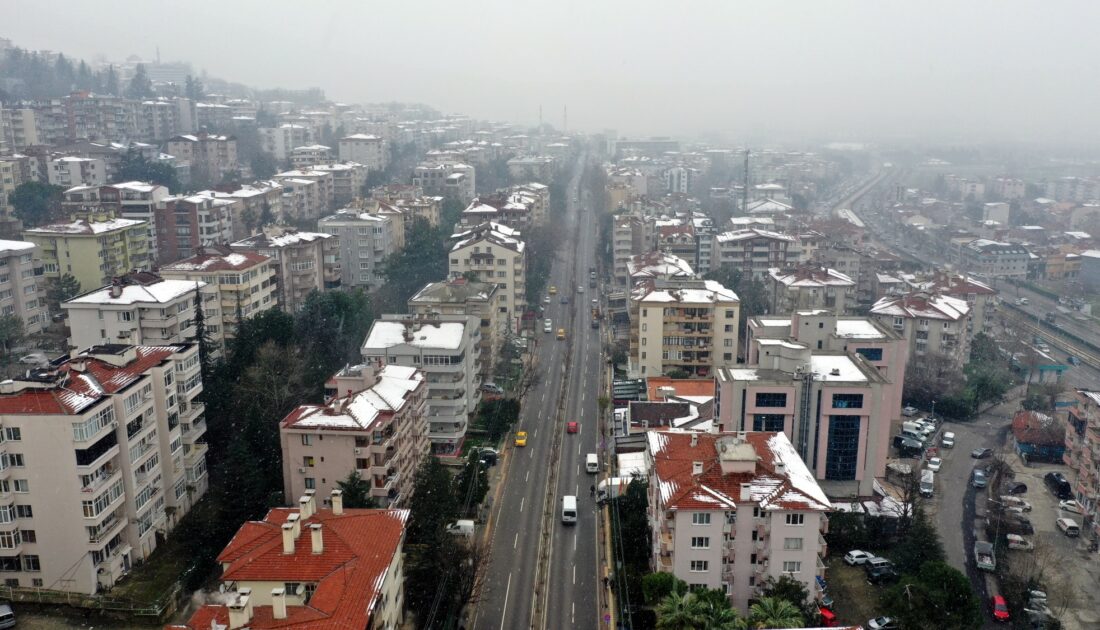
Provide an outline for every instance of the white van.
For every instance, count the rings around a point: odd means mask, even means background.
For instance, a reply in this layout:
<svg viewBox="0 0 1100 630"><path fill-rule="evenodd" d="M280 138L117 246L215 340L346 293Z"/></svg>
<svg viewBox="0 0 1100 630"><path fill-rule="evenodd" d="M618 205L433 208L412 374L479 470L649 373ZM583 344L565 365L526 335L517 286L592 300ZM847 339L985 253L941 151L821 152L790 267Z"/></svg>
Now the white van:
<svg viewBox="0 0 1100 630"><path fill-rule="evenodd" d="M475 527L475 522L470 519L459 519L447 527L447 533L464 538L471 539L474 537Z"/></svg>
<svg viewBox="0 0 1100 630"><path fill-rule="evenodd" d="M942 434L941 443L944 448L953 448L955 444L955 434L952 432L946 432Z"/></svg>
<svg viewBox="0 0 1100 630"><path fill-rule="evenodd" d="M934 492L934 479L935 473L931 470L926 469L922 471L919 487L919 491L921 496L929 498L933 496Z"/></svg>
<svg viewBox="0 0 1100 630"><path fill-rule="evenodd" d="M589 453L586 457L586 471L589 473L598 473L599 467L598 457L596 453Z"/></svg>
<svg viewBox="0 0 1100 630"><path fill-rule="evenodd" d="M907 431L918 435L923 433L924 429L922 425L915 421L904 421L902 424L902 430L903 432Z"/></svg>
<svg viewBox="0 0 1100 630"><path fill-rule="evenodd" d="M923 443L925 439L924 434L916 431L906 429L903 430L901 435L906 438L919 442Z"/></svg>
<svg viewBox="0 0 1100 630"><path fill-rule="evenodd" d="M565 524L575 524L577 519L577 501L575 495L565 495L562 499L562 522Z"/></svg>

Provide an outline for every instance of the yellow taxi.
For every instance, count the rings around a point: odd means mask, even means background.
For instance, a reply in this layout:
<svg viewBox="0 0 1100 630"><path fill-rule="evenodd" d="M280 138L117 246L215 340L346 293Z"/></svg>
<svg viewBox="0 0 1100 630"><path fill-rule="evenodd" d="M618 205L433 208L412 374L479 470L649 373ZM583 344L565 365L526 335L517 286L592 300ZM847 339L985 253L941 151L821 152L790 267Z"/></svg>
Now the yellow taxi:
<svg viewBox="0 0 1100 630"><path fill-rule="evenodd" d="M527 443L527 431L518 431L515 436L514 445L518 447L525 447Z"/></svg>
<svg viewBox="0 0 1100 630"><path fill-rule="evenodd" d="M556 335L558 340L562 340L565 339L566 335L564 328L559 328Z"/></svg>
<svg viewBox="0 0 1100 630"><path fill-rule="evenodd" d="M556 286L552 285L549 287L549 291L548 291L550 295L555 295L557 294L557 290Z"/></svg>

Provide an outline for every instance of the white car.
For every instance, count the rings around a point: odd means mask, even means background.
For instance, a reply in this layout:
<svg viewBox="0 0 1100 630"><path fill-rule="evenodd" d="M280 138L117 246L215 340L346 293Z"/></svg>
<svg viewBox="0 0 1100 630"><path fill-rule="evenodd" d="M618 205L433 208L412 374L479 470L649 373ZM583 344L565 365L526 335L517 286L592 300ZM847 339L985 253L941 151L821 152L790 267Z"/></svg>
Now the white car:
<svg viewBox="0 0 1100 630"><path fill-rule="evenodd" d="M942 459L938 457L931 457L927 463L926 468L934 472L939 472L942 465Z"/></svg>
<svg viewBox="0 0 1100 630"><path fill-rule="evenodd" d="M908 417L916 415L919 411L914 407L908 406L903 408L902 413L903 415Z"/></svg>
<svg viewBox="0 0 1100 630"><path fill-rule="evenodd" d="M874 554L859 550L850 550L844 557L844 562L851 566L863 565L869 560L875 557Z"/></svg>
<svg viewBox="0 0 1100 630"><path fill-rule="evenodd" d="M1079 514L1083 514L1083 509L1081 505L1074 500L1063 500L1059 502L1059 509L1068 512Z"/></svg>

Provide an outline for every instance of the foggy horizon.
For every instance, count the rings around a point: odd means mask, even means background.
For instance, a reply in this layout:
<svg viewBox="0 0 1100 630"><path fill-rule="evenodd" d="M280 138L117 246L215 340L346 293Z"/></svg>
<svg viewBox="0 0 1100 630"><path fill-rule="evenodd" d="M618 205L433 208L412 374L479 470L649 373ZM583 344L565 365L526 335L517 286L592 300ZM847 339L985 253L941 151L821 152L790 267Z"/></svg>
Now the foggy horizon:
<svg viewBox="0 0 1100 630"><path fill-rule="evenodd" d="M538 7L501 2L474 5L436 2L405 6L334 3L315 8L261 2L187 3L186 8L124 0L108 4L46 4L16 0L8 7L17 18L2 35L24 48L54 50L72 57L121 61L131 55L154 60L189 62L197 73L260 88L321 88L330 100L355 103L394 101L421 102L447 113L526 124L537 124L541 105L544 121L560 128L566 106L569 129L590 132L614 129L622 136L716 137L724 141L834 141L1005 142L1088 145L1100 138L1100 127L1091 113L1100 100L1100 87L1093 81L1100 51L1089 30L1100 14L1097 4L1072 3L1073 11L1026 2L927 3L884 6L865 2L811 3L696 3L687 10L656 2Z"/></svg>

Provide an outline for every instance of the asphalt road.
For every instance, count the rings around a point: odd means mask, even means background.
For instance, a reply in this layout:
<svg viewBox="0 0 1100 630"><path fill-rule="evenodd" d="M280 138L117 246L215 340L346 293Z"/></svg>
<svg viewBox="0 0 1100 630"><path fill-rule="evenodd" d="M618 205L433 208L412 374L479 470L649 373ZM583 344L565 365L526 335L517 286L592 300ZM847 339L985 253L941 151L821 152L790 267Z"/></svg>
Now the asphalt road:
<svg viewBox="0 0 1100 630"><path fill-rule="evenodd" d="M559 288L546 307L545 316L553 319L553 329L566 328L567 340L557 340L554 333L537 333L535 344L534 382L526 394L516 430L528 431L527 447L509 447L507 469L490 516L489 561L472 627L485 629L543 627L543 619L532 619L537 597L547 597L546 601L568 602L569 610L563 626L572 625L572 615L587 620L579 625L593 625L596 613L595 590L595 514L581 508L579 522L563 535L561 531L559 488L547 488L554 443L595 447L595 404L599 379L585 355L595 352L597 363L600 347L594 330L589 329L586 295L576 295L577 284L587 284L587 264L582 261L592 259L595 239L591 216L585 211L579 211L587 227L581 233L583 248L574 251L578 204L574 203L584 159L578 160L567 194L566 236L553 264L548 284ZM570 562L570 581L547 592L545 584L535 584L538 559L543 546L552 544L550 572L560 563ZM584 426L579 435L564 435L565 419L558 414L561 394L568 381L575 383L569 387L574 396L581 386L581 400L568 399L567 407ZM579 484L575 464L577 446L562 449L559 486L572 478L574 487ZM541 536L543 517L554 521L553 537L544 541ZM543 513L547 490L556 494L551 512ZM568 370L562 370L571 344L574 348ZM578 498L579 506L588 507L586 493ZM569 298L569 304L559 302L563 295ZM572 565L578 565L574 584Z"/></svg>

